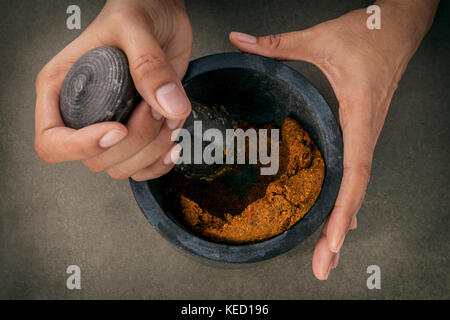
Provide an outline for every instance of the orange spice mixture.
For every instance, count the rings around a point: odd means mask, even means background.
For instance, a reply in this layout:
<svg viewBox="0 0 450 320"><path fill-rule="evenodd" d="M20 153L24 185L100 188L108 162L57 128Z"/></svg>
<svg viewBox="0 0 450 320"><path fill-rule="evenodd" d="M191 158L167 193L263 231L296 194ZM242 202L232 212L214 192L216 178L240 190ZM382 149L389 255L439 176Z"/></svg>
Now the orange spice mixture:
<svg viewBox="0 0 450 320"><path fill-rule="evenodd" d="M174 197L176 209L181 215L187 226L196 232L214 241L222 243L238 244L258 242L275 236L290 228L304 216L314 204L321 190L324 177L325 166L320 152L311 139L307 132L292 118L286 118L281 126L280 156L280 165L278 173L274 176L258 176L255 182L250 186L245 194L238 196L226 183L227 176L220 176L212 181L189 179L173 171L164 177L167 181L166 186L173 186L166 189L167 194Z"/></svg>

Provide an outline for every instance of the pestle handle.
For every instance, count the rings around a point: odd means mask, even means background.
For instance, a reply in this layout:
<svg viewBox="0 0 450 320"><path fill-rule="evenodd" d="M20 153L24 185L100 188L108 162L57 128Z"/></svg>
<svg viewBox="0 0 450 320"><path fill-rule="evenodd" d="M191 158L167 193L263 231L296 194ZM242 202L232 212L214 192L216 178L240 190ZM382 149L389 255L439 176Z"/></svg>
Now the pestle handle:
<svg viewBox="0 0 450 320"><path fill-rule="evenodd" d="M116 48L103 46L90 50L77 60L68 73L63 84L60 96L60 109L62 118L66 126L74 129L78 129L93 124L106 121L118 121L124 124L131 112L140 100L140 96L134 86L125 54L120 50Z"/></svg>

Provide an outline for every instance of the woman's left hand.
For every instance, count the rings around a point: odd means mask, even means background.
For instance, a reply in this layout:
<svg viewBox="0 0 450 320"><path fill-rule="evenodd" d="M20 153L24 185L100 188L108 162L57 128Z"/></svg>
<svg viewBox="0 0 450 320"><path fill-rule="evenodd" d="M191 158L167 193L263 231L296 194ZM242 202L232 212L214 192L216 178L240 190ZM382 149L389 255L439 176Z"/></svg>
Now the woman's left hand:
<svg viewBox="0 0 450 320"><path fill-rule="evenodd" d="M340 190L333 209L316 246L313 258L313 272L317 278L323 280L327 279L331 269L336 268L339 258L339 253L347 232L357 227L356 215L361 206L369 180L374 149L385 119L390 102L408 62L416 50L431 24L438 1L413 1L409 2L392 0L376 3L381 7L382 21L382 29L368 29L365 22L369 16L365 10L355 10L337 19L326 22L302 31L260 37L234 32L230 33L230 40L239 50L282 60L300 60L313 63L326 75L334 90L339 103L339 115L344 144L344 171Z"/></svg>

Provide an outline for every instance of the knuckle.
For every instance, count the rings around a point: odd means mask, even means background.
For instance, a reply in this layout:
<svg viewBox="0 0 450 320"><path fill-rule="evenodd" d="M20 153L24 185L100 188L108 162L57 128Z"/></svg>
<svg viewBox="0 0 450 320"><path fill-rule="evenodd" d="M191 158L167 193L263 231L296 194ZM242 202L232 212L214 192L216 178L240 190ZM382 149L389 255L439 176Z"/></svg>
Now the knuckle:
<svg viewBox="0 0 450 320"><path fill-rule="evenodd" d="M132 179L139 182L140 181L145 181L155 179L163 175L164 173L146 172L144 173L137 173L131 176Z"/></svg>
<svg viewBox="0 0 450 320"><path fill-rule="evenodd" d="M79 153L85 157L92 157L96 156L99 152L98 147L94 145L88 144L90 143L86 143L84 144L79 144L78 149L79 147Z"/></svg>
<svg viewBox="0 0 450 320"><path fill-rule="evenodd" d="M35 85L36 91L38 91L38 90L42 85L43 84L47 82L50 76L49 68L48 65L46 65L40 70L36 78Z"/></svg>
<svg viewBox="0 0 450 320"><path fill-rule="evenodd" d="M152 125L150 121L147 125L149 126L144 126L137 128L136 129L134 133L133 141L129 143L134 143L137 145L142 145L142 149L143 148L147 145L152 143L156 138L157 137L159 132L149 132L149 129L151 125Z"/></svg>
<svg viewBox="0 0 450 320"><path fill-rule="evenodd" d="M36 153L39 158L45 162L47 162L48 158L47 154L44 151L44 149L41 145L37 140L35 140L34 147Z"/></svg>
<svg viewBox="0 0 450 320"><path fill-rule="evenodd" d="M159 168L155 170L156 169L150 169L150 168L139 171L132 175L131 178L136 181L145 181L159 178L169 172L173 168L173 164L172 166L168 167Z"/></svg>
<svg viewBox="0 0 450 320"><path fill-rule="evenodd" d="M36 138L34 144L34 148L37 155L40 159L46 163L51 164L56 163L47 151L47 149L40 140L41 139Z"/></svg>
<svg viewBox="0 0 450 320"><path fill-rule="evenodd" d="M136 181L139 182L140 182L152 179L152 177L148 175L138 173L133 175L132 174L131 178Z"/></svg>
<svg viewBox="0 0 450 320"><path fill-rule="evenodd" d="M265 38L266 44L269 49L273 51L277 50L281 48L282 40L282 35L280 34L276 34L274 35L270 35L266 37Z"/></svg>
<svg viewBox="0 0 450 320"><path fill-rule="evenodd" d="M136 76L138 80L149 77L154 70L164 67L167 63L165 57L157 54L149 53L142 55L137 58L132 62L131 67L132 72Z"/></svg>
<svg viewBox="0 0 450 320"><path fill-rule="evenodd" d="M36 77L35 84L35 90L37 94L44 88L52 87L55 91L56 89L60 90L59 86L58 84L63 81L64 77L69 70L71 65L67 63L55 63L54 59L52 59L40 70Z"/></svg>
<svg viewBox="0 0 450 320"><path fill-rule="evenodd" d="M117 167L113 167L106 170L107 174L112 178L118 180L122 180L126 179L130 177L130 175L126 173L122 170Z"/></svg>
<svg viewBox="0 0 450 320"><path fill-rule="evenodd" d="M97 161L93 160L81 160L82 164L88 169L93 172L101 172L105 170L105 168L102 164Z"/></svg>

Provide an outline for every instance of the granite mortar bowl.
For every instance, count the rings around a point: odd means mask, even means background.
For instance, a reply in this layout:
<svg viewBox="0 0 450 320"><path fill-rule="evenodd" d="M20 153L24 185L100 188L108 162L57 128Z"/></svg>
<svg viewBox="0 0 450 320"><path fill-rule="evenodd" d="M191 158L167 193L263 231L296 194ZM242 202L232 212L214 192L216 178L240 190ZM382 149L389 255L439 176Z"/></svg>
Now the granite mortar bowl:
<svg viewBox="0 0 450 320"><path fill-rule="evenodd" d="M160 179L138 182L130 179L130 184L137 202L147 219L160 234L177 247L198 256L211 260L228 263L246 263L266 260L286 252L299 244L316 230L324 221L331 211L336 199L341 182L343 150L341 132L329 107L321 95L301 74L280 62L256 55L240 53L224 53L203 57L191 62L183 81L186 92L190 97L211 105L217 104L224 105L233 118L245 120L254 124L262 124L272 122L281 127L282 121L288 116L293 117L306 129L321 152L325 163L325 176L322 189L316 202L306 215L291 228L276 236L267 240L252 244L232 245L213 242L194 232L185 225L179 215L171 211L169 203L175 200L166 198L162 192L163 186Z"/></svg>

